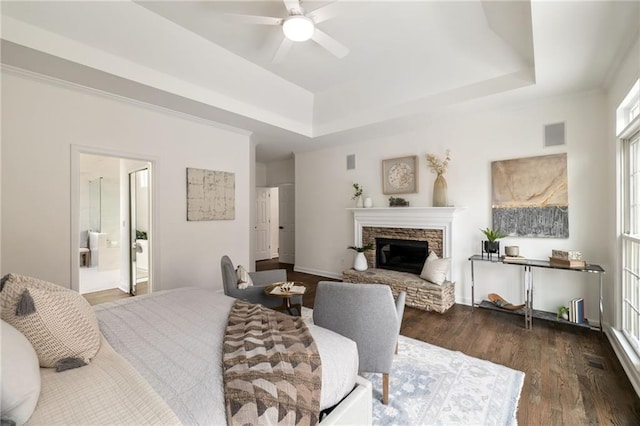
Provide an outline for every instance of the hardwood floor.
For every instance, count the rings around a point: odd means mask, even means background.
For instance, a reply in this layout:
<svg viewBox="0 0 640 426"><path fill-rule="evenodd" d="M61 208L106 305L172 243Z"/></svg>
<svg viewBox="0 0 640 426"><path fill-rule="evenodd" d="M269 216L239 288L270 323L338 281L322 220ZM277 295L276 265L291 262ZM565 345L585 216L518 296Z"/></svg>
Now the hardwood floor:
<svg viewBox="0 0 640 426"><path fill-rule="evenodd" d="M130 294L123 291L118 288L113 288L115 289L111 289L88 293L83 294L83 295L90 305L93 305L110 302L116 300L127 298L132 296Z"/></svg>
<svg viewBox="0 0 640 426"><path fill-rule="evenodd" d="M115 289L111 289L88 293L83 294L83 295L90 305L93 305L110 302L111 301L125 298L132 297L131 294L125 292L118 288L113 288ZM146 294L148 291L148 284L146 281L137 284L136 289L138 295Z"/></svg>
<svg viewBox="0 0 640 426"><path fill-rule="evenodd" d="M520 399L517 415L519 425L640 425L640 401L625 374L606 337L598 332L534 319L533 330L525 330L523 318L511 314L476 308L472 312L470 307L456 304L445 315L406 307L400 334L526 372L525 380ZM292 271L292 265L278 263L277 260L257 262L256 270L283 268L288 269L288 279L303 281L310 287L304 298L304 305L312 309L315 296L315 287L320 280L335 281L327 278Z"/></svg>

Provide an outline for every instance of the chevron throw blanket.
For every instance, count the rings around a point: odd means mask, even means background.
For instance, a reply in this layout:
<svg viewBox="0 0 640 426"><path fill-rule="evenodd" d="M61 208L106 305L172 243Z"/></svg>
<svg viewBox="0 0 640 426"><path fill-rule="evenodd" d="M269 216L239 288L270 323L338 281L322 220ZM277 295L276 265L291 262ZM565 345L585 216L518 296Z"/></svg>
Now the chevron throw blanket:
<svg viewBox="0 0 640 426"><path fill-rule="evenodd" d="M237 300L230 311L224 340L223 371L227 425L265 424L274 425L314 425L318 423L321 391L321 364L318 350L311 334L301 317L292 317L264 307Z"/></svg>

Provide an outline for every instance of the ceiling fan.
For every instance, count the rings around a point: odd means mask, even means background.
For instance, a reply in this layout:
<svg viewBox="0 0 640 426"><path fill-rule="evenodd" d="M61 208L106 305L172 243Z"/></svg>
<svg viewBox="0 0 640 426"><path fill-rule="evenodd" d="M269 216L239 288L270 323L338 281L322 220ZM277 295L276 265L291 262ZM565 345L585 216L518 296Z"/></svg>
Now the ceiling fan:
<svg viewBox="0 0 640 426"><path fill-rule="evenodd" d="M250 24L281 26L284 34L284 38L272 59L272 62L280 62L287 54L294 42L302 42L311 39L334 55L339 58L343 58L349 53L349 49L327 34L316 27L317 24L326 20L332 17L335 7L336 2L330 4L319 8L305 15L305 13L300 0L283 0L287 13L286 18L237 14L225 14L235 20Z"/></svg>

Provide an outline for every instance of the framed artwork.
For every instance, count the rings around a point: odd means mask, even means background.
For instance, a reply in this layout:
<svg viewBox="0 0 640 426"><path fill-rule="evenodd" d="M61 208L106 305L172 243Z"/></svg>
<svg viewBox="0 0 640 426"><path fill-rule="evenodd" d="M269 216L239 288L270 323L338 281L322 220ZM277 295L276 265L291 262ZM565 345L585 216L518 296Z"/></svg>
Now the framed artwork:
<svg viewBox="0 0 640 426"><path fill-rule="evenodd" d="M187 221L231 220L235 219L235 174L229 172L208 170L191 168L187 168Z"/></svg>
<svg viewBox="0 0 640 426"><path fill-rule="evenodd" d="M408 156L404 157L382 160L383 194L395 194L418 193L418 156Z"/></svg>
<svg viewBox="0 0 640 426"><path fill-rule="evenodd" d="M493 227L502 233L511 236L561 238L569 238L568 204L567 153L556 154L492 162L492 205Z"/></svg>

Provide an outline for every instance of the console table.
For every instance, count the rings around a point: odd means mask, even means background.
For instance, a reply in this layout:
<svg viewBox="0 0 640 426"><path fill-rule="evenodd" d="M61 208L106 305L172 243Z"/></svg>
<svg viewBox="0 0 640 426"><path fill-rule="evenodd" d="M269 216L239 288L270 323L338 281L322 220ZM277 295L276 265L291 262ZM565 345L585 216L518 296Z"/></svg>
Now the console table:
<svg viewBox="0 0 640 426"><path fill-rule="evenodd" d="M534 286L533 277L533 268L542 268L587 273L593 273L598 275L599 279L599 328L592 327L587 324L583 326L598 329L602 332L603 300L602 294L604 269L600 266L595 264L588 264L583 268L570 268L551 265L549 261L528 259L516 262L506 261L497 256L490 257L486 255L474 255L469 258L471 265L471 281L472 303L472 311L475 306L482 307L489 307L475 303L475 287L474 262L488 262L500 265L513 265L523 267L524 271L525 306L522 310L525 318L525 326L528 330L532 328L532 317L555 320L556 315L548 312L533 310L533 290ZM563 320L558 320L561 322L575 325L584 325Z"/></svg>

